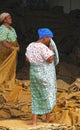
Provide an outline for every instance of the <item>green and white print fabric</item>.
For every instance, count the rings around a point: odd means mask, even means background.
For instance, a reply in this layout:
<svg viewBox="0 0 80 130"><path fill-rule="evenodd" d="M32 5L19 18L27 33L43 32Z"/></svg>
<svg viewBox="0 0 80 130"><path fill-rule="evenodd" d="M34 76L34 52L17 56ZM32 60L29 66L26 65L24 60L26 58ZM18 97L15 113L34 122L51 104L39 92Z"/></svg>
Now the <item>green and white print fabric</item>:
<svg viewBox="0 0 80 130"><path fill-rule="evenodd" d="M1 25L0 28L0 42L4 41L5 40L9 42L12 42L16 41L17 37L15 30L12 26L11 29L7 28L5 25Z"/></svg>
<svg viewBox="0 0 80 130"><path fill-rule="evenodd" d="M40 114L40 115L51 112L54 107L56 103L56 91L57 93L56 84L56 76L54 63L49 64L46 62L44 62L38 65L34 64L32 64L30 66L30 85L32 97L32 113L35 114Z"/></svg>

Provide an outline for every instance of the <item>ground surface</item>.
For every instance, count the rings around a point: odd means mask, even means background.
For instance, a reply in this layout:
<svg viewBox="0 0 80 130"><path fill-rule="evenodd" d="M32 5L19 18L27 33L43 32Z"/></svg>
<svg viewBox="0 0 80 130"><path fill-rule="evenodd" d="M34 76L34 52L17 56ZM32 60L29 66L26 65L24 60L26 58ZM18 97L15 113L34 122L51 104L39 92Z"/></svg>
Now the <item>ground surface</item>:
<svg viewBox="0 0 80 130"><path fill-rule="evenodd" d="M61 79L61 83L60 81L58 85L59 87L62 86L62 82L63 80L65 84L64 85L66 88L67 84L71 84L71 82L75 81L77 77L78 78L80 75L80 68L71 64L70 65L65 63L61 63L59 67L57 69L57 75L58 79ZM29 125L31 123L31 119L30 118L25 120L18 119L14 119L10 118L12 119L0 119L0 126L8 128L12 130L28 130L33 128L33 127ZM23 69L19 71L17 75L18 78L22 80L23 79L29 79L29 66L25 66L22 68ZM46 125L47 126L45 123L40 120L38 122L38 126L42 126ZM5 130L3 129L1 129L0 127L0 130ZM62 129L58 129L58 130L62 130ZM6 130L8 130L8 129L4 129ZM66 129L64 129L64 130L68 130ZM39 130L41 130L40 128ZM45 128L44 130L46 130ZM51 130L50 128L49 130Z"/></svg>

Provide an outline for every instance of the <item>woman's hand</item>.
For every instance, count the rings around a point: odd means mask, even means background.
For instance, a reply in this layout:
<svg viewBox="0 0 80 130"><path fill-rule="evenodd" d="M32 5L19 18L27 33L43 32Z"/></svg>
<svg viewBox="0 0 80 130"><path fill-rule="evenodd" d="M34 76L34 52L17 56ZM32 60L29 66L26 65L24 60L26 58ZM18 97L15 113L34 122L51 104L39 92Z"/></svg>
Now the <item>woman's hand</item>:
<svg viewBox="0 0 80 130"><path fill-rule="evenodd" d="M19 47L15 47L18 52L19 52L20 48Z"/></svg>
<svg viewBox="0 0 80 130"><path fill-rule="evenodd" d="M12 51L16 50L15 49L15 48L16 47L12 46L8 48Z"/></svg>
<svg viewBox="0 0 80 130"><path fill-rule="evenodd" d="M49 63L52 63L54 58L54 56L50 56L46 61Z"/></svg>
<svg viewBox="0 0 80 130"><path fill-rule="evenodd" d="M6 47L10 49L12 51L16 49L18 52L20 49L20 47L18 46L14 47L16 46L13 46L6 41L3 41L2 44Z"/></svg>
<svg viewBox="0 0 80 130"><path fill-rule="evenodd" d="M51 44L49 45L49 49L53 51L53 48Z"/></svg>
<svg viewBox="0 0 80 130"><path fill-rule="evenodd" d="M29 60L26 56L26 62L29 62Z"/></svg>
<svg viewBox="0 0 80 130"><path fill-rule="evenodd" d="M11 49L12 51L15 50L19 52L20 48L19 50L19 47L16 47L12 46Z"/></svg>

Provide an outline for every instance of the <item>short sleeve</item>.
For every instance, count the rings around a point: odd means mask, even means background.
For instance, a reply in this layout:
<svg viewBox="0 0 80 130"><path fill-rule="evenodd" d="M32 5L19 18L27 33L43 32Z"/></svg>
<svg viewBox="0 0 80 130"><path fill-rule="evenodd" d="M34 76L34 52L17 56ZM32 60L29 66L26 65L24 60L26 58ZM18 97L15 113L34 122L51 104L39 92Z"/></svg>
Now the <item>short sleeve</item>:
<svg viewBox="0 0 80 130"><path fill-rule="evenodd" d="M0 42L1 42L7 39L7 31L4 27L0 27Z"/></svg>
<svg viewBox="0 0 80 130"><path fill-rule="evenodd" d="M13 36L12 34L13 38L17 39L17 34L14 28L12 26L12 32Z"/></svg>
<svg viewBox="0 0 80 130"><path fill-rule="evenodd" d="M47 46L43 44L43 47L41 49L41 53L42 57L46 60L51 56L54 55L54 52L47 47Z"/></svg>

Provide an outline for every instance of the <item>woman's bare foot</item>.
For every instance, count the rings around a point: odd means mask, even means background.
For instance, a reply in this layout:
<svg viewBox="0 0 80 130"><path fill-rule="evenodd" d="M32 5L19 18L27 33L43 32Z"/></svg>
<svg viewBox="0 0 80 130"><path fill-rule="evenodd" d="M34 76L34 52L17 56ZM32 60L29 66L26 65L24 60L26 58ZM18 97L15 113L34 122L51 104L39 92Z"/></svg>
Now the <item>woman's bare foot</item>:
<svg viewBox="0 0 80 130"><path fill-rule="evenodd" d="M34 123L31 123L30 126L36 126L38 124Z"/></svg>
<svg viewBox="0 0 80 130"><path fill-rule="evenodd" d="M32 124L31 122L30 126L36 126L37 124L37 115L33 114L32 117Z"/></svg>
<svg viewBox="0 0 80 130"><path fill-rule="evenodd" d="M34 123L30 123L27 125L32 126L36 126L38 124Z"/></svg>

